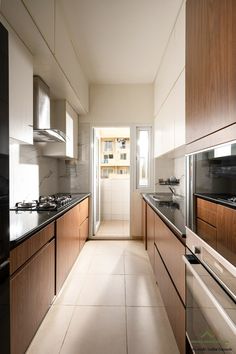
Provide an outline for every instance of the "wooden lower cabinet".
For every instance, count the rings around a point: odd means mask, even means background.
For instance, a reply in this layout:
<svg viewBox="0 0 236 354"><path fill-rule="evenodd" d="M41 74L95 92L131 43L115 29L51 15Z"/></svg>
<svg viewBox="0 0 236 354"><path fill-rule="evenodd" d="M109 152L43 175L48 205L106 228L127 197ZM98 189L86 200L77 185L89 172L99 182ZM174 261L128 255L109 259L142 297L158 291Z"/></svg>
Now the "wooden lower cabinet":
<svg viewBox="0 0 236 354"><path fill-rule="evenodd" d="M146 221L147 215L146 217L147 211L147 206L146 202L142 199L142 236L144 244L145 249L147 249L147 236L146 232L147 230L146 231L147 219Z"/></svg>
<svg viewBox="0 0 236 354"><path fill-rule="evenodd" d="M217 205L217 251L222 255L230 262L236 267L236 210L221 205Z"/></svg>
<svg viewBox="0 0 236 354"><path fill-rule="evenodd" d="M48 243L26 263L14 273L10 280L10 300L11 322L11 354L24 354L38 328L42 320L49 308L55 294L55 239Z"/></svg>
<svg viewBox="0 0 236 354"><path fill-rule="evenodd" d="M163 300L168 316L178 347L181 354L185 354L185 308L176 290L168 273L164 264L158 251L155 246L154 252L155 256L154 270L156 278Z"/></svg>
<svg viewBox="0 0 236 354"><path fill-rule="evenodd" d="M172 278L179 293L181 297L183 302L185 303L185 265L181 257L185 254L185 246L179 241L175 235L166 225L156 213L155 218L155 243Z"/></svg>
<svg viewBox="0 0 236 354"><path fill-rule="evenodd" d="M212 202L199 198L197 198L197 216L196 220L197 230L197 234L206 242L217 251L230 262L236 266L236 210L232 208L228 207ZM212 214L214 216L212 219ZM202 212L204 209L204 213ZM209 219L209 215L211 216Z"/></svg>
<svg viewBox="0 0 236 354"><path fill-rule="evenodd" d="M80 209L79 204L67 212L62 216L56 220L56 293L58 293L61 288L71 269L79 253L80 249L80 235L79 214Z"/></svg>
<svg viewBox="0 0 236 354"><path fill-rule="evenodd" d="M155 213L152 208L148 205L147 206L147 246L147 250L151 265L154 269L154 244L155 226Z"/></svg>
<svg viewBox="0 0 236 354"><path fill-rule="evenodd" d="M79 253L88 237L89 220L88 215L89 211L88 206L89 202L87 198L78 204L67 212L62 216L56 220L56 293L58 294L73 265L79 254Z"/></svg>
<svg viewBox="0 0 236 354"><path fill-rule="evenodd" d="M89 223L89 219L88 218L84 220L84 221L80 226L80 250L82 249L85 243L87 238L88 238Z"/></svg>

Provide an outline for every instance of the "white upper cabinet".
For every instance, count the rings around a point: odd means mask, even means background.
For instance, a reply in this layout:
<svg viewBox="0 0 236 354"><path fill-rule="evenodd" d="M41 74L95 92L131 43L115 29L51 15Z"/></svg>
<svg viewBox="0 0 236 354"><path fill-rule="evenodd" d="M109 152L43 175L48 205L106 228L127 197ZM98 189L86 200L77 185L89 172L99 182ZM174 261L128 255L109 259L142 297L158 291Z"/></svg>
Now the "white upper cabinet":
<svg viewBox="0 0 236 354"><path fill-rule="evenodd" d="M64 17L59 3L57 2L56 6L55 39L55 55L63 70L70 82L73 88L78 95L82 103L83 101L83 107L85 111L88 111L88 83L80 65L77 55L72 44L72 41L69 34L66 26Z"/></svg>
<svg viewBox="0 0 236 354"><path fill-rule="evenodd" d="M20 143L33 144L33 58L22 42L11 32L9 34L9 122L10 138L16 139Z"/></svg>
<svg viewBox="0 0 236 354"><path fill-rule="evenodd" d="M88 112L89 91L88 81L82 70L77 56L73 48L70 36L69 36L62 11L60 9L60 1L54 0L1 0L1 12L4 16L4 24L7 20L8 23L22 40L33 55L34 74L40 75L50 88L51 95L55 98L64 98L71 103L80 114L84 114Z"/></svg>
<svg viewBox="0 0 236 354"><path fill-rule="evenodd" d="M176 23L170 38L160 67L155 81L155 99L154 116L159 112L160 108L171 90L174 84L183 70L185 66L185 4L183 4Z"/></svg>
<svg viewBox="0 0 236 354"><path fill-rule="evenodd" d="M52 156L60 158L72 159L76 159L78 155L78 115L69 104L69 103L64 100L56 100L51 102L52 126L52 128L58 129L62 131L66 134L66 143L48 143L44 146L43 151L44 156Z"/></svg>
<svg viewBox="0 0 236 354"><path fill-rule="evenodd" d="M180 146L185 144L185 71L183 71L179 78L159 112L155 119L155 148L154 150L155 154L155 158L170 151Z"/></svg>
<svg viewBox="0 0 236 354"><path fill-rule="evenodd" d="M155 148L155 157L157 157L185 144L185 60L185 1L183 3L165 51L154 85L154 105L155 127L155 138L154 142Z"/></svg>
<svg viewBox="0 0 236 354"><path fill-rule="evenodd" d="M27 8L40 32L44 38L52 52L54 52L54 35L55 21L54 23L55 15L54 11L55 7L54 0L23 0L23 2Z"/></svg>
<svg viewBox="0 0 236 354"><path fill-rule="evenodd" d="M174 121L174 147L176 148L185 144L185 70L184 70L178 80L174 88L174 106L175 110Z"/></svg>

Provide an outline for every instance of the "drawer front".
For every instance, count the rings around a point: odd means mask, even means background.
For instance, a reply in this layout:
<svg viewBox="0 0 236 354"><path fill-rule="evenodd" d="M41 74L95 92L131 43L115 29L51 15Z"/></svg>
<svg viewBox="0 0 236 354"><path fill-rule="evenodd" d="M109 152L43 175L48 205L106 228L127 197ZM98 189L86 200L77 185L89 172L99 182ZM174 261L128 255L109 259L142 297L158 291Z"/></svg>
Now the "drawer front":
<svg viewBox="0 0 236 354"><path fill-rule="evenodd" d="M217 229L213 226L197 218L197 234L206 242L212 247L215 249L216 249L217 243Z"/></svg>
<svg viewBox="0 0 236 354"><path fill-rule="evenodd" d="M89 225L88 219L89 220L88 218L84 220L84 221L80 226L80 252L83 247L88 237Z"/></svg>
<svg viewBox="0 0 236 354"><path fill-rule="evenodd" d="M185 266L183 260L182 262L182 257L185 253L185 247L169 229L161 219L158 215L155 215L155 243L164 261L166 266L179 293L184 303L185 303Z"/></svg>
<svg viewBox="0 0 236 354"><path fill-rule="evenodd" d="M31 259L26 265L13 275L10 281L10 300L11 322L11 354L23 354L26 350L39 326L50 306L55 293L55 240L52 240L35 255Z"/></svg>
<svg viewBox="0 0 236 354"><path fill-rule="evenodd" d="M55 233L55 223L53 222L45 227L41 230L33 235L28 239L24 242L12 250L11 249L10 256L10 274L12 274L21 266L41 248L52 238L54 237Z"/></svg>
<svg viewBox="0 0 236 354"><path fill-rule="evenodd" d="M167 313L175 338L181 354L185 354L185 309L178 295L165 267L159 254L155 247L155 274L157 282L159 286L162 297Z"/></svg>
<svg viewBox="0 0 236 354"><path fill-rule="evenodd" d="M200 198L197 198L197 217L206 222L212 225L212 226L216 226L217 212L217 204L210 202Z"/></svg>
<svg viewBox="0 0 236 354"><path fill-rule="evenodd" d="M154 269L154 242L155 224L155 213L152 208L148 205L147 206L147 252L152 266Z"/></svg>
<svg viewBox="0 0 236 354"><path fill-rule="evenodd" d="M87 198L84 200L79 204L80 220L79 224L82 224L84 220L88 217L89 211L89 204L88 200L90 199Z"/></svg>
<svg viewBox="0 0 236 354"><path fill-rule="evenodd" d="M71 269L75 261L78 256L80 248L79 221L79 205L77 205L62 216L56 220L56 230L57 228L56 237L56 254L57 258L56 265L56 291L57 295L61 288Z"/></svg>

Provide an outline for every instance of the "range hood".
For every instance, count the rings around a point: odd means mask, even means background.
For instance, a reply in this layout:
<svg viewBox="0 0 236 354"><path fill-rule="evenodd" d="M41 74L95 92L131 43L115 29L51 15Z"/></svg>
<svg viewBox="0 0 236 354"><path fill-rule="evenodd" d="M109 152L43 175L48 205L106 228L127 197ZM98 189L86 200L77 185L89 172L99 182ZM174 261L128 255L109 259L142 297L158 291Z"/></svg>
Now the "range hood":
<svg viewBox="0 0 236 354"><path fill-rule="evenodd" d="M38 76L34 76L34 83L33 81L34 87L33 96L34 106L33 104L34 109L34 113L33 136L35 142L66 142L66 135L61 131L56 129L52 129L50 123L50 92L49 88L43 80Z"/></svg>

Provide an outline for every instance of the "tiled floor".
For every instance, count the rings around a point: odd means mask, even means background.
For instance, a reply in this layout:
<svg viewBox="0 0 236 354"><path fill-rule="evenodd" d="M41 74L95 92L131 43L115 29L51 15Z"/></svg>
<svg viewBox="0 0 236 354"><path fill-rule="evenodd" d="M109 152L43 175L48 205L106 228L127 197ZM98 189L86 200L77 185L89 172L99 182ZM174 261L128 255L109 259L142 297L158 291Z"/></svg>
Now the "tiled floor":
<svg viewBox="0 0 236 354"><path fill-rule="evenodd" d="M89 241L85 245L74 267L61 292L46 316L28 350L27 354L117 354L179 354L176 344L163 304L159 291L156 285L150 264L142 243L134 241Z"/></svg>
<svg viewBox="0 0 236 354"><path fill-rule="evenodd" d="M105 221L101 221L101 223L98 231L95 236L96 239L96 237L103 238L111 238L109 237L122 238L129 237L130 232L129 229L129 221L123 220L109 220Z"/></svg>

